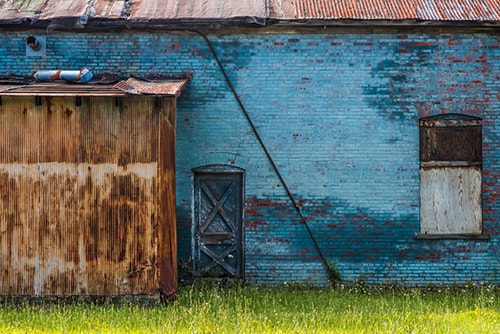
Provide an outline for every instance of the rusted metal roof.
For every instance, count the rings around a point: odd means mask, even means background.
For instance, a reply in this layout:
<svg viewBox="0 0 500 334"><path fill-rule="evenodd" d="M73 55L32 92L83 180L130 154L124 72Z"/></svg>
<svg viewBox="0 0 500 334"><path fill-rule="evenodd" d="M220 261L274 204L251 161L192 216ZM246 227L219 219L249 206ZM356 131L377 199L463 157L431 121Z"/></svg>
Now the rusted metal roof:
<svg viewBox="0 0 500 334"><path fill-rule="evenodd" d="M175 96L179 96L181 92L188 83L190 79L178 79L151 81L146 81L130 78L131 79L121 81L116 84L102 84L66 83L65 81L45 82L36 82L24 85L0 85L0 96L115 96L138 95Z"/></svg>
<svg viewBox="0 0 500 334"><path fill-rule="evenodd" d="M51 29L64 28L81 28L102 23L120 25L131 27L135 24L164 25L175 27L187 27L221 23L239 25L247 23L266 25L278 22L282 24L293 23L311 24L317 21L328 22L347 21L354 22L361 21L423 22L469 22L495 24L500 22L500 1L496 0L302 0L295 1L271 0L146 0L127 1L123 0L16 0L4 1L0 0L0 24L13 24L44 25Z"/></svg>
<svg viewBox="0 0 500 334"><path fill-rule="evenodd" d="M338 0L334 1L328 0L305 0L294 2L296 19L314 19L389 20L446 21L500 21L500 2L497 0Z"/></svg>
<svg viewBox="0 0 500 334"><path fill-rule="evenodd" d="M130 13L129 19L136 20L163 19L171 18L186 19L203 19L224 18L247 17L257 17L264 18L266 15L266 0L227 1L215 0L190 1L186 0L142 0L133 3Z"/></svg>
<svg viewBox="0 0 500 334"><path fill-rule="evenodd" d="M179 96L181 92L188 82L188 79L180 80L149 81L144 81L133 78L130 78L125 81L121 81L114 85L114 88L121 90L129 94L136 95L160 95Z"/></svg>

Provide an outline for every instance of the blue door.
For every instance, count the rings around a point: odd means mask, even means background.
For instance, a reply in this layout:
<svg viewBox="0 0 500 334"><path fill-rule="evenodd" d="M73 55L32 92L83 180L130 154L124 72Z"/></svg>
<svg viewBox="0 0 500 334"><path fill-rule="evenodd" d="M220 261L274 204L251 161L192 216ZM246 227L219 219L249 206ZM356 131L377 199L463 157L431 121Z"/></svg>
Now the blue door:
<svg viewBox="0 0 500 334"><path fill-rule="evenodd" d="M243 260L243 193L244 171L233 166L215 165L194 169L194 176L193 253L195 272L199 277L229 278L242 278L244 269Z"/></svg>

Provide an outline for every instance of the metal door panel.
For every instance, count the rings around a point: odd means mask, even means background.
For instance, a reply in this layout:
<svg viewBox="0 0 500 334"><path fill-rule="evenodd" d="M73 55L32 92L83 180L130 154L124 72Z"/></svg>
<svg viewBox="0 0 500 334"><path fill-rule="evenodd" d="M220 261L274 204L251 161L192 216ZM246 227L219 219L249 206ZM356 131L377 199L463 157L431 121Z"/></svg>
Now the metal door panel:
<svg viewBox="0 0 500 334"><path fill-rule="evenodd" d="M195 271L200 277L242 277L243 269L243 230L242 226L243 218L243 175L242 170L227 166L214 166L196 170L194 176L194 212L193 235L193 255Z"/></svg>

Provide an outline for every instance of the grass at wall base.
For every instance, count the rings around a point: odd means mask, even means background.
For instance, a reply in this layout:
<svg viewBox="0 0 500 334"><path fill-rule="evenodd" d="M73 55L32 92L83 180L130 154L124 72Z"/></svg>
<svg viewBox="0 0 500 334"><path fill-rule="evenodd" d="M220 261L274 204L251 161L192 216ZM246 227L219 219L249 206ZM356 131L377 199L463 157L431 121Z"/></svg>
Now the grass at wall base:
<svg viewBox="0 0 500 334"><path fill-rule="evenodd" d="M500 333L500 289L492 285L470 285L443 288L434 286L417 289L408 289L387 286L375 287L359 284L345 286L341 284L329 289L315 289L297 285L285 284L279 287L269 288L232 284L222 287L217 284L202 283L179 288L177 301L166 305L147 306L135 304L92 303L84 302L35 304L4 302L0 311L0 333L304 333Z"/></svg>

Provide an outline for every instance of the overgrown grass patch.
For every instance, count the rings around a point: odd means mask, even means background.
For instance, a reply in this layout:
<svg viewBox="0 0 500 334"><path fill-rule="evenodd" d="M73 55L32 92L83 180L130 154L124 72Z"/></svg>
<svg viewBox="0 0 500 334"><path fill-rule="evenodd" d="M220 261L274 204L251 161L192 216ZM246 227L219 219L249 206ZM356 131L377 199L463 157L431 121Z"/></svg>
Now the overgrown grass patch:
<svg viewBox="0 0 500 334"><path fill-rule="evenodd" d="M297 286L285 286L267 289L262 287L236 285L224 288L208 284L179 288L177 301L168 305L151 306L78 303L38 305L27 303L6 303L0 310L0 333L189 333L500 333L500 311L499 290L492 286L479 286L419 289L397 289L390 287L369 287L361 285L331 289L314 289Z"/></svg>

